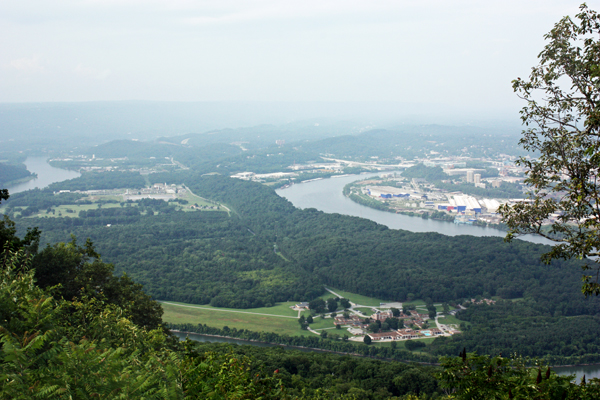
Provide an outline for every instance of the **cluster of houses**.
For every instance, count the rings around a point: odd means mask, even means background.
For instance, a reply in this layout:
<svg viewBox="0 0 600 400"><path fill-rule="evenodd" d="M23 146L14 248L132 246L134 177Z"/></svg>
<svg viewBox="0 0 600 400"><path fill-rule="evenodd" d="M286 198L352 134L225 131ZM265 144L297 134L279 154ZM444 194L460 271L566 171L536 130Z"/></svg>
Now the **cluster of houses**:
<svg viewBox="0 0 600 400"><path fill-rule="evenodd" d="M371 338L372 341L387 340L402 340L417 339L441 335L444 333L442 331L436 328L427 330L415 330L408 328L404 329L399 329L394 331L377 333L370 333L366 334Z"/></svg>
<svg viewBox="0 0 600 400"><path fill-rule="evenodd" d="M415 310L411 310L409 314L400 313L398 318L409 322L413 328L405 328L379 333L366 333L373 341L388 340L404 340L415 339L438 336L445 333L441 330L436 328L430 329L422 329L428 316L427 314L421 314ZM351 315L347 318L343 316L336 316L334 320L334 325L349 326L348 331L354 335L363 335L368 326L371 321L379 321L383 322L389 318L393 318L392 311L379 311L373 314L367 319L361 317L355 314Z"/></svg>
<svg viewBox="0 0 600 400"><path fill-rule="evenodd" d="M369 336L372 341L387 341L419 339L444 335L446 336L455 334L460 332L448 326L440 325L442 329L434 328L428 328L426 324L430 314L425 313L421 313L417 310L405 310L407 314L403 313L401 309L401 303L393 303L383 304L381 306L396 307L400 313L395 317L390 309L378 310L373 308L374 313L369 316L361 315L361 312L356 309L348 310L341 315L335 315L333 324L340 327L344 326L355 338L350 340L360 340L362 336ZM392 329L386 332L372 333L367 332L369 325L373 322L384 322L389 318L397 318L404 321L405 326L399 329ZM309 310L309 303L308 302L297 303L290 308L298 311Z"/></svg>
<svg viewBox="0 0 600 400"><path fill-rule="evenodd" d="M477 305L484 304L490 305L496 303L496 301L492 299L482 298L484 299L479 300L472 298L471 300L470 298L470 303L475 304L479 304Z"/></svg>

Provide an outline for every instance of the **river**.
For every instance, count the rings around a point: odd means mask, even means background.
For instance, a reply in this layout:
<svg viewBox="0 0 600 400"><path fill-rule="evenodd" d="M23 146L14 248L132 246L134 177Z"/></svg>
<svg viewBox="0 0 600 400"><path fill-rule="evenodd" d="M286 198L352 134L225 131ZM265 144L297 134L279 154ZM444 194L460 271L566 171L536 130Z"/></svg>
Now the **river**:
<svg viewBox="0 0 600 400"><path fill-rule="evenodd" d="M47 162L47 157L28 157L25 162L26 167L31 172L37 174L37 178L21 183L7 187L10 193L16 193L36 188L43 188L53 183L75 178L80 176L79 172L72 171L53 167Z"/></svg>
<svg viewBox="0 0 600 400"><path fill-rule="evenodd" d="M173 332L173 334L181 340L188 338L195 341L205 342L224 343L243 345L250 345L262 347L271 347L278 346L293 350L297 350L306 352L319 351L310 349L264 343L263 342L247 341L238 339L192 333L178 332ZM600 365L591 365L589 366L559 367L552 368L560 375L576 375L575 381L579 383L585 374L586 379L595 378L600 378Z"/></svg>
<svg viewBox="0 0 600 400"><path fill-rule="evenodd" d="M470 225L458 225L453 223L398 214L377 210L356 203L343 195L343 189L346 184L359 180L366 179L376 174L368 174L364 175L353 175L319 180L293 185L287 188L277 190L278 195L287 199L299 208L314 208L327 213L337 213L369 219L392 229L401 229L413 232L436 232L450 236L463 235L504 237L506 232L493 228ZM543 238L529 235L520 238L531 242L543 244L550 244L551 242ZM389 174L388 171L380 174Z"/></svg>
<svg viewBox="0 0 600 400"><path fill-rule="evenodd" d="M376 210L356 203L344 196L342 190L346 184L380 174L368 174L358 176L356 175L325 179L298 184L275 191L282 197L286 198L299 208L315 208L327 213L337 213L369 219L392 229L401 229L413 232L436 232L450 236L463 235L504 237L506 232L494 228L469 225L458 225L451 223L397 214ZM559 367L555 370L562 375L575 374L579 381L585 374L588 379L593 377L600 378L600 366L595 364L590 366ZM551 244L551 242L543 238L528 235L519 238L531 242L543 244Z"/></svg>
<svg viewBox="0 0 600 400"><path fill-rule="evenodd" d="M342 189L346 184L359 179L365 179L370 175L353 176L326 179L295 185L285 189L276 190L279 195L288 199L298 208L315 208L328 213L338 213L366 218L394 229L403 229L415 232L437 232L448 235L505 236L505 232L492 228L463 225L457 225L445 222L424 219L379 211L358 204L343 196ZM25 162L28 170L38 175L37 179L8 187L10 194L37 188L43 188L53 183L75 178L81 175L77 172L53 167L47 163L47 157L28 157ZM235 339L193 334L177 333L176 335L183 339L188 335L192 340L238 344L249 344L266 347L272 345L259 342L251 342ZM555 370L561 374L576 374L578 381L585 374L588 379L593 377L600 378L600 365L591 366L561 367ZM524 238L533 242L542 243L537 237Z"/></svg>

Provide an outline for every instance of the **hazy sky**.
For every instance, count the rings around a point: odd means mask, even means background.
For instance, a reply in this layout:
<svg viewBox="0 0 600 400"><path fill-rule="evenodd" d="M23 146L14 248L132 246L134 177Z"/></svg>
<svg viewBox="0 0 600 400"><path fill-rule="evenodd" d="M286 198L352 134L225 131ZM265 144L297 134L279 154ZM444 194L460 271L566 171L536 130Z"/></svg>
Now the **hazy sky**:
<svg viewBox="0 0 600 400"><path fill-rule="evenodd" d="M117 100L246 101L389 101L426 104L432 102L481 109L517 109L523 105L512 92L511 79L528 74L544 44L543 37L562 16L577 14L579 2L543 0L464 1L456 0L332 0L171 0L167 1L151 0L0 0L0 102Z"/></svg>

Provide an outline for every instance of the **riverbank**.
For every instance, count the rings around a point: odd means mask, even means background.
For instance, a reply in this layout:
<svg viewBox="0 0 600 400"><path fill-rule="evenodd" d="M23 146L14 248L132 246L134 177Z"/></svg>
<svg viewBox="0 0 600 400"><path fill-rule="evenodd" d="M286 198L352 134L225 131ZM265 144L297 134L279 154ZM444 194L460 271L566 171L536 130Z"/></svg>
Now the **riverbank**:
<svg viewBox="0 0 600 400"><path fill-rule="evenodd" d="M18 183L13 183L6 186L10 193L16 193L37 188L43 188L53 183L75 178L80 176L80 173L59 168L55 168L48 163L46 157L28 157L24 163L29 171L36 175L36 179L29 179L26 181Z"/></svg>
<svg viewBox="0 0 600 400"><path fill-rule="evenodd" d="M437 366L441 365L439 363L423 362L382 357L361 354L354 352L345 352L325 349L312 347L292 345L248 339L242 339L235 337L210 334L200 334L192 332L171 329L170 332L184 334L188 337L190 335L218 339L228 339L236 344L245 345L243 344L265 347L281 347L287 349L311 352L317 352L328 353L381 360L386 361L398 361L406 363L413 363L421 365ZM213 342L223 342L223 340L216 340ZM191 340L201 341L203 340L198 340L190 337ZM211 342L211 340L207 340L206 341Z"/></svg>
<svg viewBox="0 0 600 400"><path fill-rule="evenodd" d="M38 177L37 173L32 173L30 176L15 180L2 183L3 188L4 187L10 187L21 184L37 179Z"/></svg>
<svg viewBox="0 0 600 400"><path fill-rule="evenodd" d="M441 210L437 210L430 208L417 207L420 200L404 202L390 202L390 200L374 198L364 192L364 187L361 187L361 181L355 181L345 185L343 189L343 195L356 203L370 208L375 210L424 219L429 219L442 222L456 223L457 216L453 215ZM508 228L503 224L496 224L477 219L474 221L469 221L468 225L493 228L506 232ZM409 209L400 205L410 205Z"/></svg>
<svg viewBox="0 0 600 400"><path fill-rule="evenodd" d="M204 324L168 324L170 330L186 332L202 335L211 335L273 344L303 348L316 349L320 351L330 351L342 354L351 354L407 362L414 362L435 365L438 361L438 357L426 353L412 352L404 349L400 349L387 345L367 344L353 342L339 338L320 336L297 336L281 335L271 332L259 331L261 332L226 327L218 328Z"/></svg>
<svg viewBox="0 0 600 400"><path fill-rule="evenodd" d="M354 352L344 352L304 346L285 345L279 343L247 339L242 339L235 337L223 335L207 334L200 334L192 332L177 330L170 330L174 333L180 334L179 339L184 340L187 336L191 340L221 343L225 342L240 345L249 345L263 347L281 347L286 349L295 350L306 352L315 352L330 353L355 357L367 358L388 361L397 361L422 365L435 366L439 366L439 363L412 361L414 360L404 360L395 358L381 357L361 354ZM593 364L569 365L551 365L550 367L560 375L575 375L575 381L579 381L585 375L587 379L594 378L600 378L600 364L592 363ZM200 340L200 338L207 338L210 340Z"/></svg>
<svg viewBox="0 0 600 400"><path fill-rule="evenodd" d="M431 219L416 218L405 215L387 212L370 208L364 205L358 204L342 194L344 186L358 180L362 180L382 174L390 174L388 172L354 175L327 179L295 185L282 189L275 190L277 194L292 202L295 207L303 209L312 208L328 213L353 216L368 219L392 229L406 230L417 233L434 232L449 236L468 235L482 237L497 237L504 238L507 232L490 226L462 225ZM540 244L554 244L546 239L532 235L525 235L517 239Z"/></svg>

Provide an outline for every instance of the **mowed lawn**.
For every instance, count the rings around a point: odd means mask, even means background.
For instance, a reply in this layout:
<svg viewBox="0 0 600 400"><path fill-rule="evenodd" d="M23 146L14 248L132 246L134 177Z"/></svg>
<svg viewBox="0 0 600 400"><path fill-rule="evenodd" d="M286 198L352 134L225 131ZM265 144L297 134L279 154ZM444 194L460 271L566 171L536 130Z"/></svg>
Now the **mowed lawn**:
<svg viewBox="0 0 600 400"><path fill-rule="evenodd" d="M341 296L356 304L375 307L379 307L381 303L391 302L384 300L351 293L340 290L333 288L329 288L333 291L337 293Z"/></svg>
<svg viewBox="0 0 600 400"><path fill-rule="evenodd" d="M207 305L198 305L170 301L161 303L164 311L163 319L166 323L181 324L185 323L196 324L203 324L219 328L226 326L230 328L245 329L253 331L262 331L295 336L308 336L315 335L307 331L301 330L298 321L298 312L290 308L295 302L278 303L277 306L246 309L233 309L214 307ZM355 303L368 306L378 307L383 300L355 294L330 288L335 292ZM323 319L316 314L311 329L329 329L334 327L332 318ZM327 292L321 296L324 300L335 296ZM365 315L370 315L373 311L368 308L364 308ZM307 318L310 312L303 310L302 314ZM341 334L348 333L345 329L335 332ZM344 311L339 309L336 314L340 315Z"/></svg>
<svg viewBox="0 0 600 400"><path fill-rule="evenodd" d="M451 324L459 326L462 323L466 322L461 320L452 315L448 315L446 316L440 316L438 321L442 324L448 325ZM468 323L466 323L466 324L470 324Z"/></svg>
<svg viewBox="0 0 600 400"><path fill-rule="evenodd" d="M164 310L163 321L176 324L188 323L195 324L203 324L219 328L226 326L230 328L243 329L254 331L262 331L293 336L309 336L314 334L301 330L297 317L297 312L288 307L294 303L283 303L277 306L268 308L242 309L225 309L215 307L169 302L161 304Z"/></svg>

